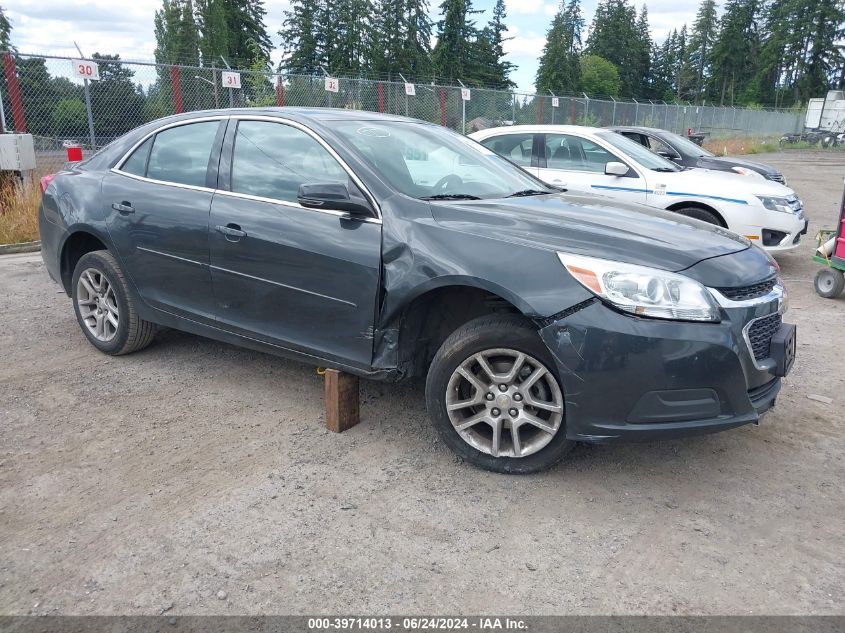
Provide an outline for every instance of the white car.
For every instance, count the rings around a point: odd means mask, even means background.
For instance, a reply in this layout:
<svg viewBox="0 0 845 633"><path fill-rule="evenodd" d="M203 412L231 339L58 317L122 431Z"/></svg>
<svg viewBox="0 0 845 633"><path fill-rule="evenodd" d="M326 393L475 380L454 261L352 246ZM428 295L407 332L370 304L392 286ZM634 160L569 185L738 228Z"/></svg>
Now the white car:
<svg viewBox="0 0 845 633"><path fill-rule="evenodd" d="M701 169L685 169L652 152L641 145L610 130L578 126L556 125L495 127L474 133L469 136L548 183L576 192L598 193L617 199L645 204L723 226L771 252L780 252L796 248L808 228L802 203L793 190L781 184L753 176Z"/></svg>

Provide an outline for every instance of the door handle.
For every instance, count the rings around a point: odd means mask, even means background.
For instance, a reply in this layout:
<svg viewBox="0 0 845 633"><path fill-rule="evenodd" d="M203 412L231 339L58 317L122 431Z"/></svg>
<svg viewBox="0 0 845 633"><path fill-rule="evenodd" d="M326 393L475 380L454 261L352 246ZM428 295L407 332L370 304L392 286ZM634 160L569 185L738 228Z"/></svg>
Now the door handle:
<svg viewBox="0 0 845 633"><path fill-rule="evenodd" d="M120 203L114 203L111 205L113 209L123 214L130 214L136 211L129 201L123 201Z"/></svg>
<svg viewBox="0 0 845 633"><path fill-rule="evenodd" d="M235 242L239 241L242 238L247 236L247 233L241 229L239 225L232 223L230 223L224 226L218 225L215 227L217 231L223 234L228 241Z"/></svg>

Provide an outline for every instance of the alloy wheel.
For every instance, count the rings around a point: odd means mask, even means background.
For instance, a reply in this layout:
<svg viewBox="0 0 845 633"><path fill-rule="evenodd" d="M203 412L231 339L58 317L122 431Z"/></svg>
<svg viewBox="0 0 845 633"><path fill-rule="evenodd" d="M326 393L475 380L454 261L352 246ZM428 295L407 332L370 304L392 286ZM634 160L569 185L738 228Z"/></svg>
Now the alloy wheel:
<svg viewBox="0 0 845 633"><path fill-rule="evenodd" d="M547 445L561 429L564 414L562 393L553 373L541 362L528 354L512 349L498 348L478 352L469 357L456 368L449 379L446 396L446 408L450 421L461 438L477 450L495 457L525 457L539 451Z"/></svg>
<svg viewBox="0 0 845 633"><path fill-rule="evenodd" d="M120 316L115 293L111 283L101 271L93 268L87 268L79 277L77 285L76 299L81 319L92 336L98 340L104 342L111 341L117 333Z"/></svg>

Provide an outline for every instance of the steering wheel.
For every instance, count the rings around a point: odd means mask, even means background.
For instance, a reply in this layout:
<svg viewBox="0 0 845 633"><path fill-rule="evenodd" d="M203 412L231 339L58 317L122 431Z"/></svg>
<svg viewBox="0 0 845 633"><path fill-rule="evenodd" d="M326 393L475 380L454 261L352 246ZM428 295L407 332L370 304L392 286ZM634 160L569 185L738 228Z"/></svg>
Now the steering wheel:
<svg viewBox="0 0 845 633"><path fill-rule="evenodd" d="M441 178L433 185L432 190L433 193L445 193L446 189L453 187L459 188L464 182L461 177L455 174L450 174Z"/></svg>

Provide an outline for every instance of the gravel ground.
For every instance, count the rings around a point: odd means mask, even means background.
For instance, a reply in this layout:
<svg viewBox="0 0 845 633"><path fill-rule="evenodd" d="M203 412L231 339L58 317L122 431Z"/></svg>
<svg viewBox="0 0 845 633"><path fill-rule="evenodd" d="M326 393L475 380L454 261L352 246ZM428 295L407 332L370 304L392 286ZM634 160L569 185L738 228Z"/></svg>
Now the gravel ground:
<svg viewBox="0 0 845 633"><path fill-rule="evenodd" d="M812 289L811 239L799 251L779 258L791 295L790 320L799 324L799 356L776 407L759 425L689 440L612 447L578 446L568 461L548 473L522 477L498 476L459 462L437 439L425 415L422 385L362 384L362 424L339 436L324 430L321 381L312 367L174 332L165 333L148 351L117 359L98 354L79 332L68 298L49 280L37 254L0 257L0 402L0 614L512 613L517 614L842 614L845 574L843 426L845 359L842 350L845 299L821 300ZM808 207L811 233L834 222L841 193L845 154L790 152L759 157L781 167ZM833 398L831 405L808 398L809 393Z"/></svg>

